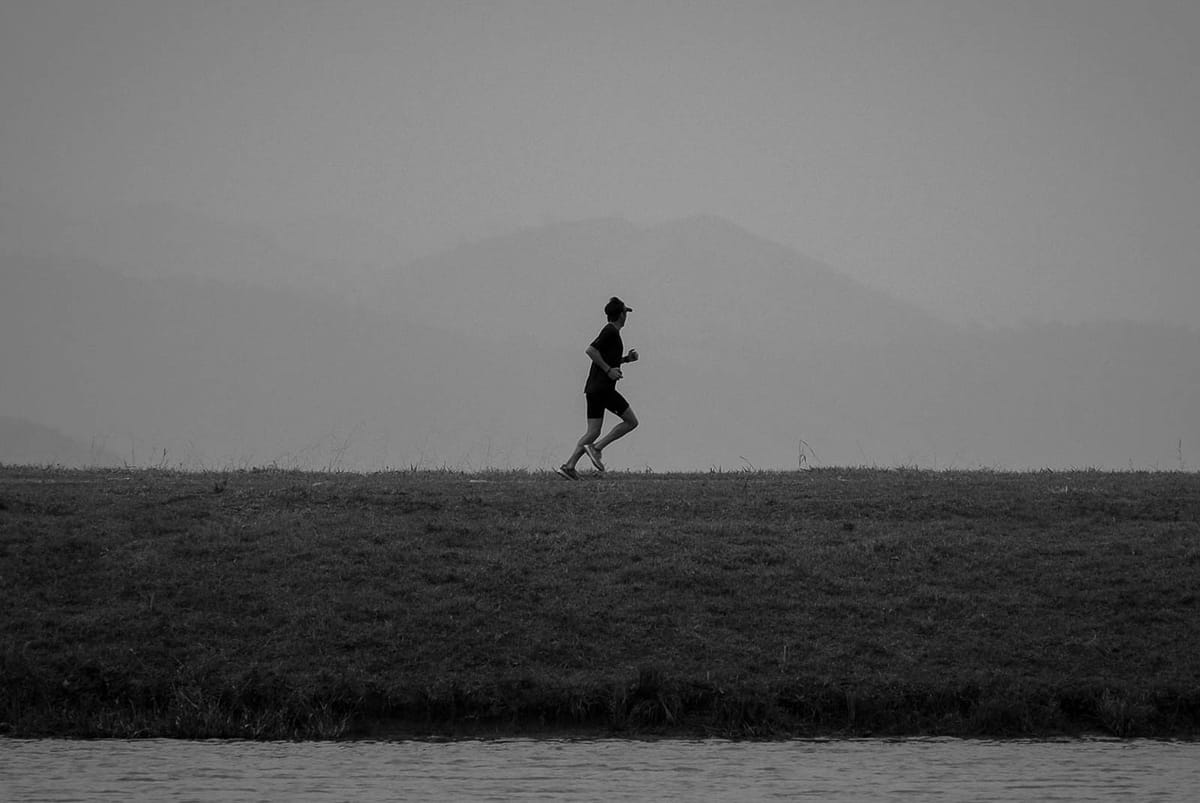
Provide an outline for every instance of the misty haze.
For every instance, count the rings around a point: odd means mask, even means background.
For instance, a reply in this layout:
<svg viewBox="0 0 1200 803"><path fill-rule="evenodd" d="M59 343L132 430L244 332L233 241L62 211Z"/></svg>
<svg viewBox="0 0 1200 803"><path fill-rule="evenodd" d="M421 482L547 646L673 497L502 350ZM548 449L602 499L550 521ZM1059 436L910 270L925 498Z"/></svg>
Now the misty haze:
<svg viewBox="0 0 1200 803"><path fill-rule="evenodd" d="M642 425L605 454L610 468L635 471L781 469L852 465L1014 469L1075 468L1194 470L1200 461L1200 335L1191 316L1200 296L1199 7L1175 2L732 4L261 2L236 6L134 2L4 4L0 26L0 463L216 468L555 468L584 429L585 349L604 324L603 303L616 294L635 308L621 337L641 354L620 383Z"/></svg>

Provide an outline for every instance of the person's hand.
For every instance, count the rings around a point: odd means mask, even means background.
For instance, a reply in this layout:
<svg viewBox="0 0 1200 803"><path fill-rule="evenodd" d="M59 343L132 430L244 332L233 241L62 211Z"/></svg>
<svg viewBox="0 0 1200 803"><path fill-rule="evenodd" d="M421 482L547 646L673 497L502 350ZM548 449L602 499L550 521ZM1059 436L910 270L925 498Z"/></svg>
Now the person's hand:
<svg viewBox="0 0 1200 803"><path fill-rule="evenodd" d="M608 376L615 381L623 378L622 370L618 367L611 367L608 372Z"/></svg>
<svg viewBox="0 0 1200 803"><path fill-rule="evenodd" d="M631 349L625 359L626 362L636 362L639 358L638 352L634 349Z"/></svg>

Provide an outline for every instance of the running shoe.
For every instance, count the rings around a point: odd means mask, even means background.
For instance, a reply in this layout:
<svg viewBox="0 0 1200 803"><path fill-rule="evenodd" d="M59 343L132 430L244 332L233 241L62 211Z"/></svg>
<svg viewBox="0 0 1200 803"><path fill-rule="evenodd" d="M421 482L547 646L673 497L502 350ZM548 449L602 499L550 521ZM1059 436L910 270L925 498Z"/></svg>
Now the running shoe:
<svg viewBox="0 0 1200 803"><path fill-rule="evenodd" d="M554 470L556 473L565 479L573 481L579 481L580 477L576 469L563 465Z"/></svg>
<svg viewBox="0 0 1200 803"><path fill-rule="evenodd" d="M585 452L592 463L599 472L605 472L606 470L601 458L601 452L592 445L589 444L584 446Z"/></svg>

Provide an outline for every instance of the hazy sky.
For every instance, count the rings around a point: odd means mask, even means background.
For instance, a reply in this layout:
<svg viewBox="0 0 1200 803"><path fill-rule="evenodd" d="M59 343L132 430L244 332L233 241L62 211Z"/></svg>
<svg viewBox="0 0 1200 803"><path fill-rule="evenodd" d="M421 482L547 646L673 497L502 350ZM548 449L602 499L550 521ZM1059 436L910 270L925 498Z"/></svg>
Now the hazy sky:
<svg viewBox="0 0 1200 803"><path fill-rule="evenodd" d="M607 214L649 223L696 214L717 214L956 320L1009 323L1031 320L1129 317L1189 323L1200 299L1200 4L1192 0L899 0L620 2L403 2L399 0L3 0L0 4L0 199L35 197L53 205L162 202L295 233L298 223L337 220L396 239L398 257L521 226ZM381 249L365 240L347 259L379 259Z"/></svg>

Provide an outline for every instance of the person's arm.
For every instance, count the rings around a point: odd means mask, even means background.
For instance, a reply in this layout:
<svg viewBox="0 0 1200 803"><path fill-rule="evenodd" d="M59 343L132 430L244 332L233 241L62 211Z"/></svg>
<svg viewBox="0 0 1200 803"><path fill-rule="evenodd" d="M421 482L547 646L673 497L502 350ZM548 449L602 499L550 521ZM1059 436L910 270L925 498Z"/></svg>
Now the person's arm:
<svg viewBox="0 0 1200 803"><path fill-rule="evenodd" d="M619 374L614 378L620 378L620 370L619 366L611 366L606 363L598 350L593 346L589 345L586 352L590 359L607 375L611 377L614 370Z"/></svg>

